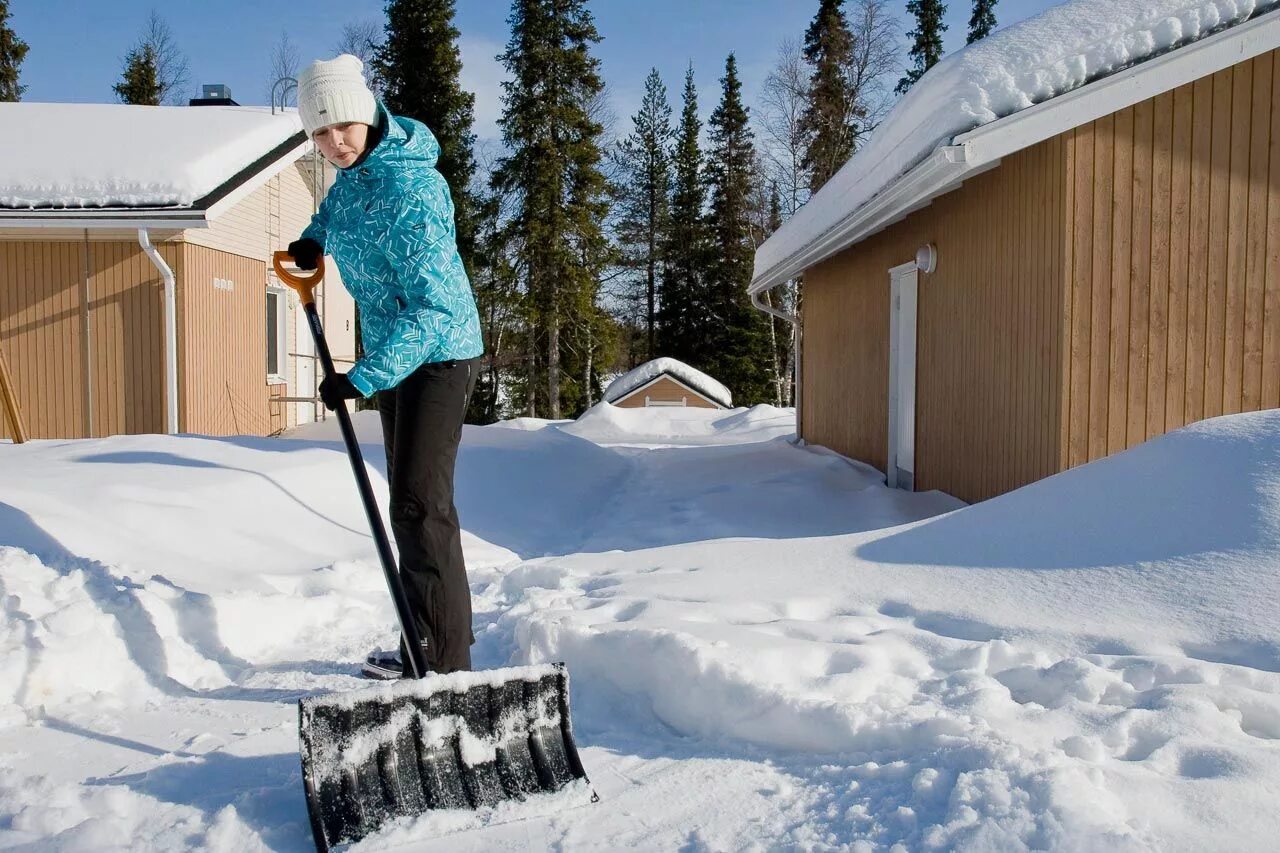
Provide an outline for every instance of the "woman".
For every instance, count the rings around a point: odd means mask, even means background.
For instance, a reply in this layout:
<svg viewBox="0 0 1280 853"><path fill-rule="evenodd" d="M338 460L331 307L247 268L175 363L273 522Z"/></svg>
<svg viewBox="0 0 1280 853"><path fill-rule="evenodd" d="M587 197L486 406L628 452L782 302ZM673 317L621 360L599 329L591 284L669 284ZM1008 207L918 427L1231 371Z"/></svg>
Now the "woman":
<svg viewBox="0 0 1280 853"><path fill-rule="evenodd" d="M364 353L348 373L327 376L318 389L325 406L334 411L346 399L376 397L384 434L393 533L399 550L401 578L432 672L470 670L471 603L453 494L453 472L465 414L483 347L473 294L455 243L454 210L447 184L435 167L440 147L425 124L389 114L364 83L361 60L346 53L330 61L316 61L299 76L297 98L303 125L325 157L340 173L308 227L287 249L301 269L314 269L321 254L332 257L359 309ZM372 677L397 678L405 674L403 637L400 650L373 652L363 670Z"/></svg>

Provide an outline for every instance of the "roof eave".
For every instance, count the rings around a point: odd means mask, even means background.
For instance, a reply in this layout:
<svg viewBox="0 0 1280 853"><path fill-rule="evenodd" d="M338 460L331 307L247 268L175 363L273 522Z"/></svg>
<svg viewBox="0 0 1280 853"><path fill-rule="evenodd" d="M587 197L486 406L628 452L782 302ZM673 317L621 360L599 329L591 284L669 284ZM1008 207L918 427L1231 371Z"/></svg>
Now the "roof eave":
<svg viewBox="0 0 1280 853"><path fill-rule="evenodd" d="M867 202L844 217L817 239L808 242L790 256L754 278L749 287L752 294L773 288L797 276L805 270L898 221L930 203L932 199L957 186L968 176L998 165L998 161L984 164L974 163L966 146L946 145L938 148L928 157Z"/></svg>
<svg viewBox="0 0 1280 853"><path fill-rule="evenodd" d="M80 209L28 210L12 209L0 210L0 227L17 228L81 229L96 230L138 228L180 230L210 227L204 212L187 208L179 210L153 209Z"/></svg>
<svg viewBox="0 0 1280 853"><path fill-rule="evenodd" d="M312 144L303 131L298 131L225 181L212 191L186 207L16 209L0 209L0 227L26 228L103 229L138 228L180 230L210 227L211 222L241 201L311 149Z"/></svg>
<svg viewBox="0 0 1280 853"><path fill-rule="evenodd" d="M618 395L611 400L606 399L611 405L633 396L642 391L651 387L664 378L668 379L685 389L725 409L730 408L730 404L723 401L718 395L710 393L706 390L697 387L682 379L675 374L664 370L655 377L640 385L624 393Z"/></svg>
<svg viewBox="0 0 1280 853"><path fill-rule="evenodd" d="M964 180L998 165L1003 158L1089 122L1280 47L1280 11L1269 11L1261 16L1143 62L955 137L859 208L788 257L753 278L748 291L753 294L783 284L819 262L853 246L959 186Z"/></svg>

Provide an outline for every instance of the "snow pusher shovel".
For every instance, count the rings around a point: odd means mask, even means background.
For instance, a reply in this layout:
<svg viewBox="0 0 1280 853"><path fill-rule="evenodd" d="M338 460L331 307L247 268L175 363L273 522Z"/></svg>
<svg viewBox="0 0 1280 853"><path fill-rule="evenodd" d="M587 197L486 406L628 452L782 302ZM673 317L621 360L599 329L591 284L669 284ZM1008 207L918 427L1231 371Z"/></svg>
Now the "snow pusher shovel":
<svg viewBox="0 0 1280 853"><path fill-rule="evenodd" d="M535 794L560 792L573 787L595 802L574 742L570 722L568 673L563 663L443 675L430 673L416 625L413 620L346 406L337 408L337 419L410 657L405 663L414 678L341 694L311 697L300 700L300 747L305 795L317 850L326 853L332 845L359 840L392 820L438 809L476 809ZM334 366L315 305L314 292L324 275L323 258L314 273L304 276L285 268L292 256L280 250L272 259L278 278L299 293L325 374L333 375Z"/></svg>

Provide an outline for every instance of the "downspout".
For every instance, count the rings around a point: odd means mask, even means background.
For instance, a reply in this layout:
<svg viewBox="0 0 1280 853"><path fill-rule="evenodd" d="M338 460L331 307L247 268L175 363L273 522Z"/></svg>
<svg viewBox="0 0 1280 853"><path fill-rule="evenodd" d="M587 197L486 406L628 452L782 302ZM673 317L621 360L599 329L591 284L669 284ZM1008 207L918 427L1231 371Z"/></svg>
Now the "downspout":
<svg viewBox="0 0 1280 853"><path fill-rule="evenodd" d="M161 275L164 283L165 317L165 363L166 385L166 430L168 434L177 434L179 426L178 419L177 341L176 336L176 284L173 272L152 244L147 229L141 227L138 231L139 243Z"/></svg>
<svg viewBox="0 0 1280 853"><path fill-rule="evenodd" d="M760 297L772 287L751 293L751 303L758 309L793 325L796 340L795 365L795 373L793 389L793 398L796 411L796 432L797 440L801 440L803 435L802 428L802 377L803 327L798 317L784 312L762 302Z"/></svg>

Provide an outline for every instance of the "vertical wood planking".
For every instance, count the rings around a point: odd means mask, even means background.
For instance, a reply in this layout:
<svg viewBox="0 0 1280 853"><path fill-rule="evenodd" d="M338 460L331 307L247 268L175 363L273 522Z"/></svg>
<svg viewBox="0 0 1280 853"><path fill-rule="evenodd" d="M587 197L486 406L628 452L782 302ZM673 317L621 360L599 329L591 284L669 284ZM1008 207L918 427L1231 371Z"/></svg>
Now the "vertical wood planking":
<svg viewBox="0 0 1280 853"><path fill-rule="evenodd" d="M1210 274L1210 181L1212 169L1212 144L1214 88L1212 78L1204 78L1193 83L1192 147L1190 191L1189 254L1187 305L1187 337L1185 351L1185 377L1184 417L1186 424L1205 418L1205 399L1207 312L1208 279Z"/></svg>
<svg viewBox="0 0 1280 853"><path fill-rule="evenodd" d="M1110 271L1110 316L1107 433L1106 454L1117 452L1127 447L1130 316L1130 292L1132 245L1134 109L1125 109L1115 115L1113 188L1111 204L1112 233Z"/></svg>
<svg viewBox="0 0 1280 853"><path fill-rule="evenodd" d="M1209 253L1207 274L1204 400L1204 417L1208 418L1223 414L1225 375L1227 276L1227 244L1229 239L1231 174L1231 104L1233 89L1233 74L1230 68L1212 76L1213 93L1209 227Z"/></svg>
<svg viewBox="0 0 1280 853"><path fill-rule="evenodd" d="M1262 407L1280 407L1280 110L1275 107L1275 96L1280 93L1280 60L1274 50L1271 55L1272 91L1267 193L1267 218L1263 306Z"/></svg>
<svg viewBox="0 0 1280 853"><path fill-rule="evenodd" d="M1149 362L1151 330L1149 310L1151 285L1152 209L1154 102L1148 99L1134 107L1133 163L1131 185L1132 209L1132 245L1128 257L1121 260L1129 265L1130 296L1129 313L1131 321L1128 347L1126 417L1123 446L1131 446L1146 439Z"/></svg>
<svg viewBox="0 0 1280 853"><path fill-rule="evenodd" d="M1226 266L1224 316L1223 388L1221 398L1222 413L1239 413L1242 407L1246 284L1249 184L1249 161L1252 139L1251 108L1253 101L1253 62L1238 63L1230 72L1232 91L1229 118L1229 157L1226 241Z"/></svg>
<svg viewBox="0 0 1280 853"><path fill-rule="evenodd" d="M1154 180L1169 200L1169 214L1158 225L1167 251L1161 254L1159 273L1152 273L1152 301L1161 293L1166 294L1167 308L1162 325L1152 324L1151 340L1159 344L1163 358L1153 360L1150 373L1152 393L1164 401L1163 411L1157 411L1153 404L1147 434L1149 438L1186 423L1188 328L1188 288L1191 245L1189 227L1193 217L1191 206L1192 196L1194 92L1191 86L1184 86L1172 93L1172 112L1167 157L1160 160L1164 172L1158 170ZM1163 259L1168 256L1167 267Z"/></svg>
<svg viewBox="0 0 1280 853"><path fill-rule="evenodd" d="M1271 130L1273 54L1264 54L1253 61L1250 98L1251 130L1249 138L1247 220L1245 231L1245 252L1246 264L1243 311L1242 362L1242 387L1241 406L1246 412L1262 408L1262 393L1264 302L1266 267L1267 208L1269 143Z"/></svg>

